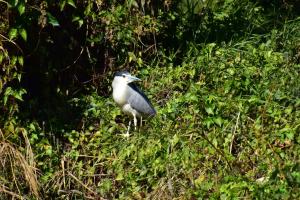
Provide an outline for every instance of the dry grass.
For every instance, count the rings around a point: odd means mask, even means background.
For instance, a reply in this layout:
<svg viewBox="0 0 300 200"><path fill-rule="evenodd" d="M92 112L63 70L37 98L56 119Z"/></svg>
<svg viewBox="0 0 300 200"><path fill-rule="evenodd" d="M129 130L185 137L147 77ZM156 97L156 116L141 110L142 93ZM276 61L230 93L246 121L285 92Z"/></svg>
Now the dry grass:
<svg viewBox="0 0 300 200"><path fill-rule="evenodd" d="M77 198L90 199L105 200L96 190L93 184L94 176L84 178L80 175L76 169L76 163L74 163L70 160L64 156L63 156L61 160L61 169L54 174L53 175L50 181L46 184L44 188L46 192L53 191L57 191L57 199L72 199Z"/></svg>
<svg viewBox="0 0 300 200"><path fill-rule="evenodd" d="M37 171L35 167L34 157L31 149L29 141L27 137L26 131L20 130L24 136L26 146L25 147L26 153L25 157L14 145L4 139L2 131L0 129L0 192L0 198L24 199L24 188L29 190L31 195L33 195L36 199L40 199L39 188L37 177Z"/></svg>

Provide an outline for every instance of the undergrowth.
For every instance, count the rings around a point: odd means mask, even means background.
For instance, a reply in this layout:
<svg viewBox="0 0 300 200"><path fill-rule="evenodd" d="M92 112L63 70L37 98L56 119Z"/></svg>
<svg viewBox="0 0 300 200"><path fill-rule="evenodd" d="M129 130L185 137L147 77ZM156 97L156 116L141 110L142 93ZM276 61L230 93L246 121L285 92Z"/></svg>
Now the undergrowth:
<svg viewBox="0 0 300 200"><path fill-rule="evenodd" d="M142 87L154 104L158 114L153 119L146 121L138 131L132 131L129 139L122 136L130 119L123 116L110 97L99 97L97 93L73 99L69 104L82 110L81 125L78 129L62 133L68 145L61 143L48 155L43 159L56 157L60 147L65 151L60 155L54 168L47 168L48 172L42 178L48 186L44 188L46 194L55 194L62 198L92 198L101 197L109 199L116 198L152 198L157 199L180 198L220 198L225 199L242 197L250 199L255 198L269 198L276 199L297 198L299 194L299 116L299 67L297 55L286 54L288 49L278 48L276 43L282 36L273 32L264 36L241 41L233 41L229 44L220 44L192 45L180 65L175 66L171 61L159 56L153 66L143 66L137 75L144 80ZM299 45L299 37L288 38ZM292 23L292 28L296 26Z"/></svg>

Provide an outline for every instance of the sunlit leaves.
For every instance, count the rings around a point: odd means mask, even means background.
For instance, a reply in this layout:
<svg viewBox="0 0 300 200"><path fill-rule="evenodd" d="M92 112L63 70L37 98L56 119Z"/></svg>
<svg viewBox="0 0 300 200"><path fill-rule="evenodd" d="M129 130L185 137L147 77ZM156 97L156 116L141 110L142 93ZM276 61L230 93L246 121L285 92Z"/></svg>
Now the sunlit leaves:
<svg viewBox="0 0 300 200"><path fill-rule="evenodd" d="M24 41L28 40L27 39L27 32L24 28L20 28L22 29L19 29L19 32Z"/></svg>
<svg viewBox="0 0 300 200"><path fill-rule="evenodd" d="M67 3L73 7L76 8L76 6L73 0L67 0Z"/></svg>
<svg viewBox="0 0 300 200"><path fill-rule="evenodd" d="M63 10L65 7L67 1L66 0L62 0L59 2L60 10L60 11L64 11Z"/></svg>
<svg viewBox="0 0 300 200"><path fill-rule="evenodd" d="M180 139L177 134L175 134L172 139L171 142L172 147L173 147L178 143Z"/></svg>
<svg viewBox="0 0 300 200"><path fill-rule="evenodd" d="M221 126L223 122L223 119L220 117L214 117L213 119L214 123L215 123L219 126Z"/></svg>
<svg viewBox="0 0 300 200"><path fill-rule="evenodd" d="M212 106L208 106L204 108L206 109L204 110L208 113L206 114L213 115L214 113L214 111Z"/></svg>
<svg viewBox="0 0 300 200"><path fill-rule="evenodd" d="M11 28L8 34L10 39L13 39L17 37L18 30L15 28Z"/></svg>
<svg viewBox="0 0 300 200"><path fill-rule="evenodd" d="M13 97L21 101L23 101L22 95L26 93L26 90L25 89L17 90L12 89L14 88L9 87L7 89L6 87L6 91L5 89L3 100L4 100L4 105L6 105L9 97Z"/></svg>
<svg viewBox="0 0 300 200"><path fill-rule="evenodd" d="M59 26L59 22L58 21L52 14L48 12L47 14L48 20L49 23L53 26L55 26L53 27Z"/></svg>
<svg viewBox="0 0 300 200"><path fill-rule="evenodd" d="M25 2L21 1L23 2L20 2L18 6L18 10L20 15L24 14L25 10Z"/></svg>
<svg viewBox="0 0 300 200"><path fill-rule="evenodd" d="M18 5L19 0L9 0L8 2L10 6L14 7Z"/></svg>
<svg viewBox="0 0 300 200"><path fill-rule="evenodd" d="M81 27L82 26L84 22L83 19L78 16L74 16L76 17L73 17L72 22L78 22L78 26Z"/></svg>
<svg viewBox="0 0 300 200"><path fill-rule="evenodd" d="M1 51L0 53L0 65L2 63L4 56L4 55Z"/></svg>
<svg viewBox="0 0 300 200"><path fill-rule="evenodd" d="M66 8L65 7L66 4L72 6L74 8L76 8L76 5L74 1L72 0L62 0L59 2L60 10L61 11L62 11Z"/></svg>
<svg viewBox="0 0 300 200"><path fill-rule="evenodd" d="M24 64L24 58L22 56L18 56L18 62L22 67Z"/></svg>

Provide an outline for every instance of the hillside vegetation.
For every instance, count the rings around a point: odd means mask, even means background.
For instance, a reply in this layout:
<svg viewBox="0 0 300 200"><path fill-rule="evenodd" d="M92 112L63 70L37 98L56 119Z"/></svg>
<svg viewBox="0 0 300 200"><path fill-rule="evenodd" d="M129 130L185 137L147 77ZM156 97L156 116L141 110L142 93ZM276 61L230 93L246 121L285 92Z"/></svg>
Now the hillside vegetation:
<svg viewBox="0 0 300 200"><path fill-rule="evenodd" d="M0 0L0 199L296 199L300 197L300 1L286 0L164 0L158 1L130 0L126 1L108 0L62 0L58 1L50 0L27 1L23 0ZM129 138L123 137L131 118L124 115L113 101L111 84L114 72L127 70L143 80L138 84L145 92L157 110L157 116L145 121L138 130L131 129Z"/></svg>

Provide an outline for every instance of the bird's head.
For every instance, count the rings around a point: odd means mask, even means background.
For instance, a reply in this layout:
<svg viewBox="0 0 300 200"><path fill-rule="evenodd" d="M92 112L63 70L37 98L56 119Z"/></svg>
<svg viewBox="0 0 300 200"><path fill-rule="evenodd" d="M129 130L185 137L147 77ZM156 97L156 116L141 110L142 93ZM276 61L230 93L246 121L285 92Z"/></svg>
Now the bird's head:
<svg viewBox="0 0 300 200"><path fill-rule="evenodd" d="M123 72L119 72L115 73L114 80L115 81L119 83L125 84L129 84L129 83L137 81L141 81L142 80L134 76L132 76L129 72L125 71L121 71Z"/></svg>

